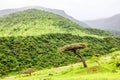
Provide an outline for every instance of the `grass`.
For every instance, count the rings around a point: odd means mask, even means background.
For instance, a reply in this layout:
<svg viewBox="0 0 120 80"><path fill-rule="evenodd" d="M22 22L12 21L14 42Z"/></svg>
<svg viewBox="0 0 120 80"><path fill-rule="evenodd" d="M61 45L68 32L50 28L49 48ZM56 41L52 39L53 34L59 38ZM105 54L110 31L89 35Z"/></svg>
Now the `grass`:
<svg viewBox="0 0 120 80"><path fill-rule="evenodd" d="M120 51L119 51L106 55L98 57L98 58L93 56L91 59L87 60L88 68L83 68L83 67L82 63L71 64L71 65L55 68L50 69L46 69L34 72L33 74L32 72L32 75L19 74L6 77L1 78L1 80L118 80L120 77L120 68L119 70L120 65L119 67L114 66L117 64L115 64L117 59L119 59L118 55L119 57L120 55ZM113 58L113 56L116 56L116 58Z"/></svg>
<svg viewBox="0 0 120 80"><path fill-rule="evenodd" d="M87 28L89 29L87 29L74 23L67 19L62 17L55 14L54 14L47 12L39 10L31 9L32 10L28 10L20 12L19 12L12 14L4 16L0 18L0 37L17 36L37 36L45 34L54 33L69 33L75 35L86 36L99 37L108 36L111 34L102 30L92 29Z"/></svg>

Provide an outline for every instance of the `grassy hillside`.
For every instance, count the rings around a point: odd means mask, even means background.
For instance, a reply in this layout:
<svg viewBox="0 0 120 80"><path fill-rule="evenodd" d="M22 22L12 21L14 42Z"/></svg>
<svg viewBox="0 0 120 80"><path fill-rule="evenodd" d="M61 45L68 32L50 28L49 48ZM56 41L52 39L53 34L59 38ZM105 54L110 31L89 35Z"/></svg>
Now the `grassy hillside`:
<svg viewBox="0 0 120 80"><path fill-rule="evenodd" d="M119 73L120 75L120 51L116 51L118 52L110 53L108 56L108 54L103 56L97 57L93 56L93 57L90 58L92 59L87 60L88 68L83 68L83 65L81 63L73 64L68 66L58 67L59 68L46 69L34 72L34 73L31 74L33 75L28 75L28 76L24 74L10 75L12 76L5 77L0 80L118 80L119 76L120 77Z"/></svg>
<svg viewBox="0 0 120 80"><path fill-rule="evenodd" d="M120 38L118 37L112 37L110 33L101 30L86 28L84 28L74 23L69 20L57 15L48 12L32 9L31 10L27 10L22 12L19 12L5 16L1 18L0 19L0 76L6 75L12 72L18 72L24 69L34 67L32 68L40 69L56 67L63 66L74 63L78 62L79 60L77 57L70 52L65 53L58 51L58 48L62 46L67 44L79 42L85 43L89 44L87 48L83 50L81 50L82 55L86 57L87 59L89 55L90 57L94 54L104 54L118 50L120 50Z"/></svg>
<svg viewBox="0 0 120 80"><path fill-rule="evenodd" d="M88 36L106 36L111 35L110 33L100 30L94 29L96 30L92 29L84 28L74 23L69 20L57 15L47 12L34 9L30 9L32 10L28 10L20 12L15 13L5 16L1 18L0 19L0 35L1 37L6 36L36 36L44 34L55 33L70 33L75 35Z"/></svg>

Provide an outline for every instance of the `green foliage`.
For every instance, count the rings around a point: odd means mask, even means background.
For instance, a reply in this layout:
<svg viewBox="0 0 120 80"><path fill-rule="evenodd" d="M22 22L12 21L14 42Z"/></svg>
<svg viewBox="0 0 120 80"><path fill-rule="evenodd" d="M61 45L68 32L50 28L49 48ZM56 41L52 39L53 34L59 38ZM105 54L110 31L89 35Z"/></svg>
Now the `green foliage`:
<svg viewBox="0 0 120 80"><path fill-rule="evenodd" d="M100 36L105 36L109 34L109 36L113 36L108 32L106 30L106 32L102 30L98 29L91 28L87 28L85 29L86 33L91 34L97 35Z"/></svg>
<svg viewBox="0 0 120 80"><path fill-rule="evenodd" d="M19 71L25 68L28 68L33 67L39 69L46 68L57 67L74 63L78 62L79 60L75 55L70 52L65 53L58 51L58 48L64 45L72 43L80 42L87 43L88 45L87 49L81 50L81 53L85 56L90 56L96 53L101 54L105 54L112 51L110 50L113 48L117 48L115 49L120 50L120 38L108 38L100 39L86 36L82 37L76 35L66 34L48 34L46 35L39 36L35 36L21 37L23 36L15 37L1 37L0 40L0 74L3 75L7 74L8 72ZM67 54L68 53L70 54Z"/></svg>
<svg viewBox="0 0 120 80"><path fill-rule="evenodd" d="M0 78L2 80L118 80L118 79L120 76L120 69L116 66L116 62L119 61L120 61L120 57L119 57L120 55L120 51L115 52L111 53L110 53L106 55L101 55L103 56L97 57L93 56L93 57L87 60L88 66L88 68L84 68L82 67L82 63L78 63L65 66L56 68L46 69L41 70L31 73L31 75L20 74L11 75L7 75L9 76L7 77ZM101 65L96 64L96 59L100 64ZM116 58L113 59L113 56L116 57ZM118 58L119 58L119 60L116 60L117 57ZM27 73L29 70L32 71L30 70L32 69L28 69Z"/></svg>
<svg viewBox="0 0 120 80"><path fill-rule="evenodd" d="M110 36L110 33L106 33L105 31L90 29L89 28L87 29L80 26L74 23L69 20L58 15L43 11L39 10L31 9L32 10L28 10L20 12L15 13L5 16L1 18L0 19L0 35L1 37L6 36L36 36L44 34L53 33L70 33L75 35L90 36L96 36L94 35L98 36L100 35L101 36Z"/></svg>

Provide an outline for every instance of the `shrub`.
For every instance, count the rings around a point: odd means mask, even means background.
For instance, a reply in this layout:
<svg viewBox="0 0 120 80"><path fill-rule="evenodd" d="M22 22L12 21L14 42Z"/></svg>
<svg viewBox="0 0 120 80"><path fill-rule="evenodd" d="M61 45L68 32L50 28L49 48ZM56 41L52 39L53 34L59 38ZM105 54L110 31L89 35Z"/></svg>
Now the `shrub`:
<svg viewBox="0 0 120 80"><path fill-rule="evenodd" d="M29 68L24 71L22 72L25 74L27 74L32 75L30 74L34 72L37 71L33 68Z"/></svg>

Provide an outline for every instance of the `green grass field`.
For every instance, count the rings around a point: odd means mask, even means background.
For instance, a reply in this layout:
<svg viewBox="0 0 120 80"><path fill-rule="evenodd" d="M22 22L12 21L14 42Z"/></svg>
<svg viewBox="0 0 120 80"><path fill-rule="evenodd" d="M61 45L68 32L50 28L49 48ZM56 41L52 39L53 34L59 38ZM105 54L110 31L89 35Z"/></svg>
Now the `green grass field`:
<svg viewBox="0 0 120 80"><path fill-rule="evenodd" d="M120 51L116 51L118 52L114 52L103 56L97 57L93 56L92 58L87 60L87 62L88 68L83 68L83 67L82 63L71 64L71 65L55 68L49 69L45 69L38 71L35 72L30 75L14 73L14 75L12 74L6 77L1 78L0 80L119 80L120 76L120 65L119 66L115 66L119 63L120 64Z"/></svg>

